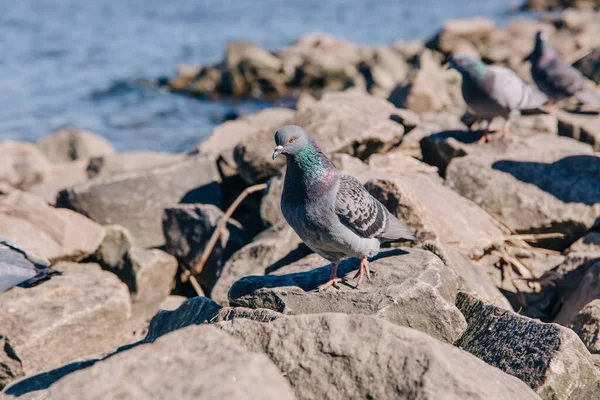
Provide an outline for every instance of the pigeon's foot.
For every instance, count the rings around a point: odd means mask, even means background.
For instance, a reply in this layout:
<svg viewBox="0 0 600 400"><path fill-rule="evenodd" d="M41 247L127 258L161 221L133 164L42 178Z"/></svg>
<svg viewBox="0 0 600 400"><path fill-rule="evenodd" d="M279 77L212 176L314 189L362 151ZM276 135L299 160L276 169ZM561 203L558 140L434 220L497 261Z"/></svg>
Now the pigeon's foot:
<svg viewBox="0 0 600 400"><path fill-rule="evenodd" d="M492 132L486 130L479 139L478 138L477 144L483 144L491 141L492 140L491 136Z"/></svg>
<svg viewBox="0 0 600 400"><path fill-rule="evenodd" d="M503 128L501 136L504 138L506 138L510 136L510 122L506 121L508 122L505 122Z"/></svg>
<svg viewBox="0 0 600 400"><path fill-rule="evenodd" d="M332 286L337 289L339 289L339 287L338 283L342 283L345 282L345 278L338 278L337 275L337 268L338 264L337 263L333 263L332 265L332 269L330 277L328 281L323 284L318 286L317 290L322 290L330 286Z"/></svg>
<svg viewBox="0 0 600 400"><path fill-rule="evenodd" d="M325 283L318 286L317 289L319 290L323 290L331 286L337 289L341 288L337 285L340 283L344 283L346 279L336 277L331 279Z"/></svg>
<svg viewBox="0 0 600 400"><path fill-rule="evenodd" d="M368 280L371 281L369 267L369 262L368 262L366 257L362 257L359 269L354 278L358 278L356 283L356 287L358 287L359 286L362 279L365 274Z"/></svg>

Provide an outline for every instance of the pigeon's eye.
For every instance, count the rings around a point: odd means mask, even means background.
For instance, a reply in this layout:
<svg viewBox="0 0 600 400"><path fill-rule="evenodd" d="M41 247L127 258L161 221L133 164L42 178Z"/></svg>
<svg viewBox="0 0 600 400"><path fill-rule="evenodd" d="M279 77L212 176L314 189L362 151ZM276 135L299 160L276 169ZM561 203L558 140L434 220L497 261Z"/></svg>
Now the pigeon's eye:
<svg viewBox="0 0 600 400"><path fill-rule="evenodd" d="M289 140L289 143L293 143L295 141L295 137L291 137Z"/></svg>

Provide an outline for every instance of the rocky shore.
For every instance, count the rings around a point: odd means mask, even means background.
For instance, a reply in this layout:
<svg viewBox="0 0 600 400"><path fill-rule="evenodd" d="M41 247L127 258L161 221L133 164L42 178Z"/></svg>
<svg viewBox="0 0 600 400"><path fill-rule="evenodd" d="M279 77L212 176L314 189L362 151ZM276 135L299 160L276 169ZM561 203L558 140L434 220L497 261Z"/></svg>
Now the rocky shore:
<svg viewBox="0 0 600 400"><path fill-rule="evenodd" d="M298 97L296 110L275 107L222 124L186 155L140 151L120 154L98 134L67 128L33 143L0 141L0 235L49 260L63 274L30 289L16 287L0 294L0 399L50 399L148 398L205 399L347 399L351 398L456 399L600 399L600 115L581 111L526 115L515 120L511 136L478 145L479 132L467 127L458 74L445 69L446 56L458 50L477 51L485 61L508 65L530 82L524 60L539 26L548 30L555 48L566 58L584 54L575 64L590 78L598 80L597 51L600 46L600 12L570 9L539 21L515 21L502 30L486 19L449 21L433 39L370 49L320 34L306 35L288 49L270 53L251 43L231 43L225 61L215 66L179 67L178 76L166 83L173 91L211 97L229 96L265 98ZM357 288L343 284L339 290L314 290L329 277L328 263L310 251L284 221L279 204L285 170L282 160L270 161L275 129L288 123L305 127L338 169L355 177L423 240L413 247L389 247L371 261L374 278ZM231 205L248 188L265 183L238 205L206 259L205 248ZM341 263L338 275L352 277L359 263L354 258Z"/></svg>

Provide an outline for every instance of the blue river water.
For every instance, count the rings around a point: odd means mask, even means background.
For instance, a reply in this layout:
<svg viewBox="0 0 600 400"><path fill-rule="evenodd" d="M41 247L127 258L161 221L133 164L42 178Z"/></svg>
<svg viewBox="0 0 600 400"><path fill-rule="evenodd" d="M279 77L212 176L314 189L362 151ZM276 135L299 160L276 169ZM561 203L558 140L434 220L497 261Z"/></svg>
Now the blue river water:
<svg viewBox="0 0 600 400"><path fill-rule="evenodd" d="M390 44L399 39L425 39L435 33L447 19L480 15L491 18L502 26L515 16L508 11L519 5L519 0L392 0L369 1L347 0L222 0L218 1L110 0L0 0L0 139L34 140L65 126L82 128L104 135L121 151L140 150L184 151L193 148L228 112L251 113L271 104L246 101L212 101L192 99L135 84L137 78L154 78L173 75L176 63L207 63L221 59L228 41L238 39L253 40L271 50L288 45L307 32L322 31L365 45Z"/></svg>

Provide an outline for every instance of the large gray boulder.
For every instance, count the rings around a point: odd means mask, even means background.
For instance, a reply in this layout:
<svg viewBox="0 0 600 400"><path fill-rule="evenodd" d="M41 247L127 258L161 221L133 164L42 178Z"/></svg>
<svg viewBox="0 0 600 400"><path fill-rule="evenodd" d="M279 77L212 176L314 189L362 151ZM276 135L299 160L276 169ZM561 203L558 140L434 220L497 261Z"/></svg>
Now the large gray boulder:
<svg viewBox="0 0 600 400"><path fill-rule="evenodd" d="M15 190L5 193L0 190L0 235L20 245L26 250L55 262L63 260L79 261L94 253L102 242L105 235L105 228L82 215L71 210L57 209L48 205L43 199L31 194Z"/></svg>
<svg viewBox="0 0 600 400"><path fill-rule="evenodd" d="M600 258L596 258L582 263L578 268L581 272L579 273L580 279L576 288L571 292L569 296L564 298L564 302L554 321L567 327L587 305L594 300L600 299Z"/></svg>
<svg viewBox="0 0 600 400"><path fill-rule="evenodd" d="M292 386L298 399L445 399L504 399L511 400L540 398L519 380L448 344L442 343L423 333L368 316L336 314L319 314L281 318L267 324L243 319L220 323L222 328L241 341L252 352L265 352L284 374Z"/></svg>
<svg viewBox="0 0 600 400"><path fill-rule="evenodd" d="M166 399L254 399L293 400L294 396L289 384L275 365L264 355L257 352L250 352L226 333L213 326L192 326L167 335L153 343L143 344L117 354L101 361L86 369L72 373L51 386L48 392L51 399L67 399L76 394L78 399ZM190 374L201 378L190 380Z"/></svg>
<svg viewBox="0 0 600 400"><path fill-rule="evenodd" d="M404 133L404 126L394 121L390 117L396 114L397 110L393 105L385 100L357 91L348 91L340 93L327 93L323 98L306 109L297 113L288 123L302 126L310 133L323 151L328 155L338 152L346 153L364 159L377 152L384 152L400 144ZM234 153L239 175L249 184L265 181L276 173L285 164L283 159L273 162L269 156L274 145L273 138L275 132L271 129L260 131L250 140L241 143L236 147Z"/></svg>
<svg viewBox="0 0 600 400"><path fill-rule="evenodd" d="M452 342L458 338L466 326L461 314L454 306L457 285L456 274L431 252L414 249L398 250L381 253L370 265L375 275L371 282L365 282L357 289L350 285L342 285L339 290L316 290L318 285L326 281L331 271L327 262L315 256L285 267L271 275L245 277L236 282L229 292L229 300L232 305L254 308L267 308L290 315L336 312L373 315L399 325L412 327L443 341ZM350 259L341 263L338 269L338 276L351 280L358 266L357 259Z"/></svg>
<svg viewBox="0 0 600 400"><path fill-rule="evenodd" d="M56 276L43 284L30 289L14 288L0 294L0 331L9 338L12 349L22 364L23 372L27 375L40 371L55 368L71 361L93 354L112 350L129 341L129 319L131 315L131 306L129 293L126 286L115 275L101 270L98 265L90 264L58 263L54 268L64 273L60 276Z"/></svg>
<svg viewBox="0 0 600 400"><path fill-rule="evenodd" d="M209 157L195 156L179 162L146 170L127 173L104 179L95 179L61 192L57 201L57 206L74 210L83 214L102 225L119 224L129 229L133 236L136 247L153 247L163 245L165 241L162 229L162 216L165 208L180 203L199 203L220 204L219 176L213 159Z"/></svg>
<svg viewBox="0 0 600 400"><path fill-rule="evenodd" d="M177 258L181 264L189 270L193 270L201 258L205 248L224 214L218 207L208 204L181 204L166 209L163 219L163 229L166 240L165 250ZM245 245L246 241L242 227L237 221L230 219L221 233L204 266L202 272L196 277L208 296L221 273L224 265L231 255Z"/></svg>
<svg viewBox="0 0 600 400"><path fill-rule="evenodd" d="M211 299L222 305L228 305L228 293L232 284L247 275L264 275L268 268L276 268L303 257L310 251L288 224L281 224L268 229L254 238L254 240L233 254L225 264L211 292Z"/></svg>
<svg viewBox="0 0 600 400"><path fill-rule="evenodd" d="M600 373L594 365L591 356L581 341L572 330L553 324L545 324L487 304L468 294L461 292L457 298L457 304L467 319L468 329L456 343L457 346L477 356L487 363L500 369L520 379L532 388L544 399L570 400L599 398L600 394Z"/></svg>
<svg viewBox="0 0 600 400"><path fill-rule="evenodd" d="M117 153L111 143L103 137L93 133L81 130L69 128L65 128L60 130L53 134L43 137L38 141L37 146L46 156L52 163L62 163L94 157L107 155Z"/></svg>
<svg viewBox="0 0 600 400"><path fill-rule="evenodd" d="M55 205L57 194L61 191L74 185L79 184L88 180L87 167L88 161L84 159L74 161L56 164L52 164L46 171L43 182L34 185L27 188L28 192L43 198L48 204Z"/></svg>
<svg viewBox="0 0 600 400"><path fill-rule="evenodd" d="M530 138L518 140L503 153L481 153L453 159L449 164L446 175L448 186L476 203L514 231L521 233L540 233L560 231L566 235L563 240L555 239L541 242L542 245L562 249L585 233L600 215L600 157L593 155L590 147L567 138L539 135Z"/></svg>

